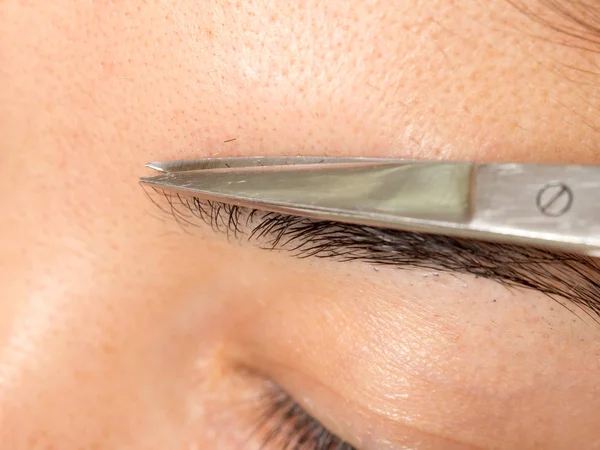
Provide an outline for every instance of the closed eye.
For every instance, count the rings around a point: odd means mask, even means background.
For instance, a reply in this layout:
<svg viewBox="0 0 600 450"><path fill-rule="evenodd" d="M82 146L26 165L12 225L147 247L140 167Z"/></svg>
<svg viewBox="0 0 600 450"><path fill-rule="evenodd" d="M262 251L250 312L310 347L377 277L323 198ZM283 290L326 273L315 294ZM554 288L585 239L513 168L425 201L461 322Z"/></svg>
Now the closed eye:
<svg viewBox="0 0 600 450"><path fill-rule="evenodd" d="M268 387L262 402L262 407L260 413L260 418L255 429L255 434L259 437L263 450L273 447L284 450L357 450L353 446L332 433L317 420L306 412L291 396L273 383Z"/></svg>

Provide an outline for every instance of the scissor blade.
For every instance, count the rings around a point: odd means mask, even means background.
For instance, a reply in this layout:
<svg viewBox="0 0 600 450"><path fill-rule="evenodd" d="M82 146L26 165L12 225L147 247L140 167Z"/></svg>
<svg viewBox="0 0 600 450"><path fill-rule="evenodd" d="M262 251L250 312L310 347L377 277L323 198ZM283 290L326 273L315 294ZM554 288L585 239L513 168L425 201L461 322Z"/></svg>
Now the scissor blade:
<svg viewBox="0 0 600 450"><path fill-rule="evenodd" d="M313 161L303 164L222 168L224 164L216 164L219 168L164 173L139 180L144 183L161 189L195 196L199 198L299 216L403 230L428 232L469 238L548 247L600 256L600 167L508 164L489 164L430 162L414 162L373 159L343 163L340 159L336 164L318 164Z"/></svg>
<svg viewBox="0 0 600 450"><path fill-rule="evenodd" d="M251 167L277 166L298 165L327 164L377 162L412 162L410 160L390 158L334 157L310 156L285 156L281 157L277 156L257 156L253 157L208 158L203 159L181 160L158 162L151 162L146 164L147 167L160 172L167 173L195 170L206 170L222 168Z"/></svg>
<svg viewBox="0 0 600 450"><path fill-rule="evenodd" d="M471 163L401 163L376 161L374 162L281 166L231 168L196 171L172 172L144 178L139 181L167 190L189 194L204 199L236 204L254 208L330 220L334 220L397 228L398 221L415 222L434 221L451 225L464 224L469 215L469 197L472 167Z"/></svg>

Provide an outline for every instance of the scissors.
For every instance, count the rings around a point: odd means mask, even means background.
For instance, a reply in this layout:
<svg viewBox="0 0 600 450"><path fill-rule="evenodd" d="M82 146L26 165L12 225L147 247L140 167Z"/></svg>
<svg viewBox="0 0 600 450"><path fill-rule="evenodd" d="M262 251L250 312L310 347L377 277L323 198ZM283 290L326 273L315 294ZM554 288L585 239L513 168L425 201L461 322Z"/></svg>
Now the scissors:
<svg viewBox="0 0 600 450"><path fill-rule="evenodd" d="M266 211L306 217L311 219L344 222L361 225L539 247L546 247L600 257L600 166L550 165L504 163L447 162L384 158L351 158L291 156L287 157L249 157L215 158L148 163L147 167L156 170L158 174L140 179L141 183L169 192Z"/></svg>

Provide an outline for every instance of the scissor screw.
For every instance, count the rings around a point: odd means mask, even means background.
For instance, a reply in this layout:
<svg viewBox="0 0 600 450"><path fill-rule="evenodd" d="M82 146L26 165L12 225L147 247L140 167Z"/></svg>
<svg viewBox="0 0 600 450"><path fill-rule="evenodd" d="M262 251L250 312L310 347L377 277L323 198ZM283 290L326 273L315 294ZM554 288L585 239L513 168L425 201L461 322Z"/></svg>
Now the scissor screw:
<svg viewBox="0 0 600 450"><path fill-rule="evenodd" d="M561 182L554 182L546 185L539 191L536 199L538 208L545 216L556 217L563 215L571 208L573 201L573 193L567 185Z"/></svg>

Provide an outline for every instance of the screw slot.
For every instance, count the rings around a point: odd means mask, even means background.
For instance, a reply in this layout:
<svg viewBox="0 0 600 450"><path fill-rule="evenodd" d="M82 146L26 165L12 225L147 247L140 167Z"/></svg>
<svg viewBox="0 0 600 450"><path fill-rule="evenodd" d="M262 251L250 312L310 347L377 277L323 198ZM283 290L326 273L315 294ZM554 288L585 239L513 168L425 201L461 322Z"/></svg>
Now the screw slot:
<svg viewBox="0 0 600 450"><path fill-rule="evenodd" d="M546 185L539 191L536 200L537 206L541 213L550 217L558 217L563 215L571 208L573 201L573 193L567 185L561 182L554 182Z"/></svg>

